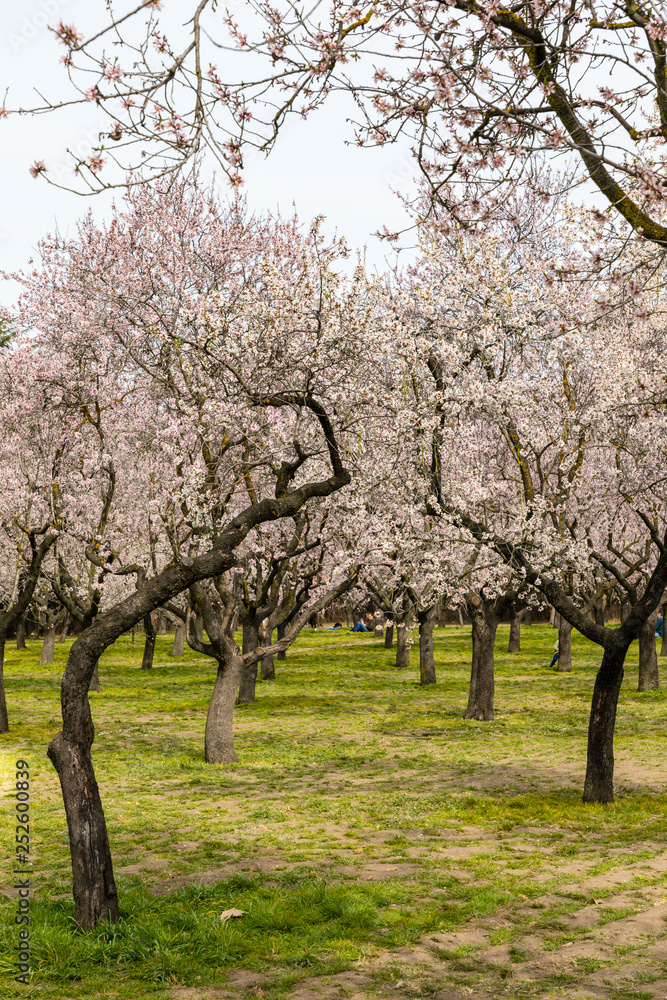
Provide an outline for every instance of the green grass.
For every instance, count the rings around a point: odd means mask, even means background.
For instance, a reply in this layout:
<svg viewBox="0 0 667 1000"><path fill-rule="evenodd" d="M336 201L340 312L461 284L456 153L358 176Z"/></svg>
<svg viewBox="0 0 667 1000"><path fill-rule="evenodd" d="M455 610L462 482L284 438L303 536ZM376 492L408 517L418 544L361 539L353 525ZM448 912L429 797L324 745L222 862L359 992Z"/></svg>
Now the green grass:
<svg viewBox="0 0 667 1000"><path fill-rule="evenodd" d="M140 672L141 646L125 636L108 651L100 665L103 693L90 696L97 731L93 754L107 819L121 903L121 922L84 934L74 927L66 826L57 778L44 754L50 738L59 728L59 682L68 646L59 644L54 665L40 668L38 642L22 653L8 648L6 670L11 732L0 738L1 791L10 795L16 758L31 762L32 826L32 982L28 989L12 981L11 952L16 939L15 899L0 895L0 990L6 997L103 998L173 997L175 988L189 987L188 999L218 996L288 998L299 988L302 996L428 997L446 988L488 996L556 998L591 981L590 995L638 996L665 971L646 946L663 935L659 920L631 953L601 936L627 927L632 950L632 920L666 897L667 803L663 780L667 707L664 692L636 693L636 644L630 655L617 718L617 800L612 806L585 807L581 801L588 708L600 651L579 637L573 639L574 672L566 676L547 670L555 633L544 625L523 629L521 655L506 654L507 628L498 630L495 719L491 724L463 720L470 657L470 631L451 627L436 632L437 687L419 687L416 648L411 671L396 671L392 654L368 636L305 633L277 670L277 681L259 683L257 704L236 710L237 765L211 767L203 763L203 731L214 672L210 662L189 650L180 660L169 657L171 638L159 637L155 670ZM6 808L0 826L4 890L12 885L13 824ZM233 906L245 913L224 923L218 915Z"/></svg>

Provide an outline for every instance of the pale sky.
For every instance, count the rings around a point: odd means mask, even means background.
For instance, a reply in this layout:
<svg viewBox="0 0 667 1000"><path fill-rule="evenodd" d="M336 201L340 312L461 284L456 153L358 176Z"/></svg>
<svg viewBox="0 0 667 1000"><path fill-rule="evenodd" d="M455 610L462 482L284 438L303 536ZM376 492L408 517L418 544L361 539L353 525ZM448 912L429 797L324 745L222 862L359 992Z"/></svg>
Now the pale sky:
<svg viewBox="0 0 667 1000"><path fill-rule="evenodd" d="M334 97L328 105L305 122L293 120L268 158L252 156L245 172L245 192L251 210L291 213L293 203L305 223L318 213L327 216L327 230L345 236L351 248L367 246L367 264L381 270L392 249L372 235L385 224L392 230L404 229L408 219L394 190L413 191L414 166L407 146L365 150L343 144L353 136L345 118L352 108L342 97ZM42 236L58 227L62 234L71 233L76 219L90 208L97 215L107 214L112 197L105 194L86 198L55 189L28 174L34 160L44 160L52 176L62 177L65 184L74 176L64 154L68 146L84 153L97 140L96 108L87 105L66 113L8 118L0 122L3 156L0 162L0 178L4 194L0 233L0 270L11 271L25 267ZM3 95L8 86L7 107L29 106L40 102L31 89L36 88L49 97L69 94L64 71L58 62L63 50L46 26L62 20L82 30L93 28L103 0L29 0L17 4L4 0L0 12L0 79ZM5 281L0 288L0 303L9 307L15 298L16 285ZM188 9L180 0L164 0L164 12Z"/></svg>

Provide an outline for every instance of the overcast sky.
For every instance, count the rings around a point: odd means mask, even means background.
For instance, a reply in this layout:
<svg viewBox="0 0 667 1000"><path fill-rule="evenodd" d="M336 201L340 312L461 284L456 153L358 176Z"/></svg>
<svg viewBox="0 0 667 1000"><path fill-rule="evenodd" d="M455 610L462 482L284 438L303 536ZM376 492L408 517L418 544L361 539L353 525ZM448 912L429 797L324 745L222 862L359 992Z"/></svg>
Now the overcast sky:
<svg viewBox="0 0 667 1000"><path fill-rule="evenodd" d="M381 269L391 248L372 235L385 224L392 230L403 228L408 220L392 188L408 193L413 189L414 167L407 148L362 149L344 144L351 138L351 127L344 122L351 106L341 98L336 98L305 123L294 119L269 157L251 157L246 173L245 192L252 210L291 213L293 202L301 219L307 221L317 214L325 214L328 230L346 236L349 247L367 247L367 262ZM64 150L69 146L83 153L97 140L96 108L87 105L72 112L0 120L3 156L0 162L0 176L4 195L0 231L0 268L10 272L25 266L42 236L58 227L62 234L71 233L74 221L89 208L99 215L108 213L111 197L103 195L87 198L56 190L28 173L34 160L44 160L52 177L73 178ZM97 12L105 8L101 0L30 0L14 3L4 0L0 8L0 80L3 92L9 87L7 107L29 106L39 102L33 87L48 96L67 93L65 72L58 62L63 50L46 26L62 20L84 31L94 27ZM5 281L0 287L0 302L7 307L15 299L16 285ZM189 9L183 0L165 0L164 12Z"/></svg>

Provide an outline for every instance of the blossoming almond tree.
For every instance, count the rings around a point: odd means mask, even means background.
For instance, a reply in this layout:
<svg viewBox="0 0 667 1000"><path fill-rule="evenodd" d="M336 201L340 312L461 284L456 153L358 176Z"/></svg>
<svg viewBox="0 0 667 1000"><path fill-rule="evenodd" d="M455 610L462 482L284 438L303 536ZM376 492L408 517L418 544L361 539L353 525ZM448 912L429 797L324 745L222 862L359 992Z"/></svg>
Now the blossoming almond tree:
<svg viewBox="0 0 667 1000"><path fill-rule="evenodd" d="M638 301L630 308L621 295L616 309L608 309L614 292L607 287L594 296L590 283L549 282L550 268L545 260L524 258L512 277L510 257L491 255L481 239L465 244L465 268L434 252L430 282L423 272L406 305L416 324L415 346L421 352L422 384L428 392L427 370L434 377L432 402L415 415L431 438L430 491L425 504L501 557L523 582L535 588L569 622L604 649L593 695L584 800L609 802L613 797L613 730L625 654L631 641L658 605L667 580L667 558L657 443L664 440L658 383L664 376L661 359L650 349L663 330L659 302ZM591 544L590 526L612 507L617 522L611 544L619 543L618 526L631 517L654 551L632 610L618 630L593 622L568 590L568 573L584 573L591 561L619 581L613 559ZM646 427L654 428L653 452L645 441Z"/></svg>
<svg viewBox="0 0 667 1000"><path fill-rule="evenodd" d="M45 245L42 267L27 283L22 309L34 326L33 344L38 351L53 342L113 372L117 384L131 389L162 469L169 455L176 475L159 480L158 509L170 495L179 502L200 506L198 523L187 554L180 554L113 606L101 612L72 645L62 684L63 730L52 739L48 752L61 781L69 830L77 921L86 928L119 916L105 820L90 753L95 733L87 694L94 667L104 649L153 610L206 579L216 579L237 564L239 547L263 523L297 516L307 502L332 495L352 480L343 458L364 429L358 418L381 405L374 351L368 349L373 330L373 288L358 270L350 283L334 271L340 248L324 246L316 230L303 237L295 223L244 223L236 217L224 218L207 195L181 187L137 191L125 212L118 211L107 227L85 220L75 240ZM250 445L255 495L249 498L244 483Z"/></svg>
<svg viewBox="0 0 667 1000"><path fill-rule="evenodd" d="M76 103L95 103L107 123L89 156L73 160L81 192L125 185L127 169L135 170L134 184L175 170L205 147L214 154L235 184L239 184L245 144L271 148L290 115L307 116L333 92L349 93L358 116L355 135L360 144L385 144L407 134L433 201L466 224L495 217L506 209L508 193L527 180L545 195L582 180L642 238L664 247L667 231L661 212L664 184L664 144L667 137L667 11L663 3L597 2L582 4L528 0L509 5L468 0L427 0L418 4L396 0L373 0L366 6L338 2L309 12L287 0L277 5L258 0L240 14L220 16L214 0L191 0L184 28L170 23L158 0L142 0L127 12L99 2L100 23L87 38L73 25L60 21L51 28L63 51L61 60L74 89L71 97L37 104L32 113L49 113ZM542 170L543 159L564 157L570 168L565 177ZM230 44L239 50L235 60L226 55L225 69L214 65ZM48 164L36 159L30 170L49 180Z"/></svg>

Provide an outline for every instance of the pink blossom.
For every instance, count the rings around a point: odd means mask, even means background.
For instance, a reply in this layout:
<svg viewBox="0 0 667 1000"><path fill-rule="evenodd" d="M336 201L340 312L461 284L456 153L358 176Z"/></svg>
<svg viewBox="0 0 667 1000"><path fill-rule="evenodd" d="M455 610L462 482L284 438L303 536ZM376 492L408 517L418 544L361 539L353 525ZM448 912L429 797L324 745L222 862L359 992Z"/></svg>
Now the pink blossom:
<svg viewBox="0 0 667 1000"><path fill-rule="evenodd" d="M67 25L60 21L54 31L59 40L70 48L78 46L83 40L83 35L78 32L73 25Z"/></svg>

